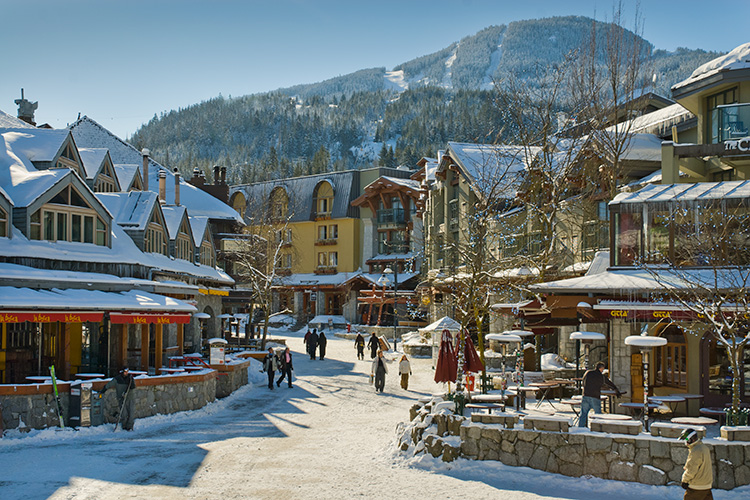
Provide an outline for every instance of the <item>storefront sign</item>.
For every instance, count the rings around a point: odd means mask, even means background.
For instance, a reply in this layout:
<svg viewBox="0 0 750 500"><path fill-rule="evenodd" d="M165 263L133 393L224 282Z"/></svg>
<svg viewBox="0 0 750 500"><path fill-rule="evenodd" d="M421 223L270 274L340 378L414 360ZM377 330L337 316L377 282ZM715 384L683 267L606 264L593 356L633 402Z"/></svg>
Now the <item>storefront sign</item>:
<svg viewBox="0 0 750 500"><path fill-rule="evenodd" d="M55 312L46 311L42 312L0 312L0 323L19 323L23 322L44 323L60 322L67 323L101 322L103 317L103 312Z"/></svg>
<svg viewBox="0 0 750 500"><path fill-rule="evenodd" d="M724 141L724 147L726 151L750 152L750 137L746 137L741 139Z"/></svg>
<svg viewBox="0 0 750 500"><path fill-rule="evenodd" d="M158 314L146 313L142 314L128 313L110 313L110 321L114 324L172 324L176 323L181 324L185 324L190 323L191 315L187 314Z"/></svg>
<svg viewBox="0 0 750 500"><path fill-rule="evenodd" d="M635 321L658 322L663 320L680 321L686 321L702 319L702 315L697 314L691 311L681 310L683 311L673 310L657 310L639 309L629 310L617 309L605 310L599 309L602 319L623 319L627 321Z"/></svg>

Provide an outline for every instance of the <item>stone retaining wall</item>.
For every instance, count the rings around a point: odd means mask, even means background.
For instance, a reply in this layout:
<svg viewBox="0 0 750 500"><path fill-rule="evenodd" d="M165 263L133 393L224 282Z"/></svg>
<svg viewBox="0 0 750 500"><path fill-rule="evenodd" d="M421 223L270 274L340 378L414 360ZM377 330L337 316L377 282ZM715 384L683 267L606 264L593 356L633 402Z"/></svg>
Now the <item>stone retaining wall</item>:
<svg viewBox="0 0 750 500"><path fill-rule="evenodd" d="M216 398L222 398L228 396L240 387L248 383L248 377L247 370L252 361L248 360L243 362L217 366L212 366L218 373L218 377L216 380Z"/></svg>
<svg viewBox="0 0 750 500"><path fill-rule="evenodd" d="M632 436L585 432L552 432L517 429L505 429L501 425L473 423L470 419L443 411L432 413L429 405L415 405L410 412L412 420L401 437L401 447L403 451L411 450L415 453L423 451L447 461L460 457L478 460L496 460L510 466L522 466L575 477L588 475L606 479L637 482L652 485L664 485L670 482L680 482L688 450L684 444L674 439L654 437L647 434ZM711 450L716 488L730 489L750 483L750 443L740 443L711 439L705 441Z"/></svg>

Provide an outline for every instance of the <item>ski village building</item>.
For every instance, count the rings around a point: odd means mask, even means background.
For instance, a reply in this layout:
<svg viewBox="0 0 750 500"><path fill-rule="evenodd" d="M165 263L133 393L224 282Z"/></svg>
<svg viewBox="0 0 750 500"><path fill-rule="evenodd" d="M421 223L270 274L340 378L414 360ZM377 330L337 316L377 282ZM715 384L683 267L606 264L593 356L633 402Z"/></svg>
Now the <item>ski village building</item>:
<svg viewBox="0 0 750 500"><path fill-rule="evenodd" d="M144 374L162 375L170 357L201 352L206 336L217 336L221 312L235 281L217 266L216 234L230 232L225 229L241 225L241 218L231 207L185 181L114 135L85 116L63 130L33 127L33 113L25 121L0 112L0 383L0 403L5 427L43 427L58 419L45 403L52 389L47 380L52 365L61 381L112 376L125 365ZM144 396L139 414L200 406L216 397L214 372L207 370L189 380L155 381L143 385L181 387L188 381L207 390L196 390L183 401L159 401L149 410ZM67 407L70 384L62 381L63 406ZM209 317L205 321L194 317L198 311ZM23 403L11 396L26 397Z"/></svg>
<svg viewBox="0 0 750 500"><path fill-rule="evenodd" d="M407 169L373 168L311 175L231 187L231 204L242 214L251 232L253 227L274 224L278 232L269 245L279 247L279 256L274 267L276 289L274 310L291 310L297 323L317 326L351 324L376 328L394 325L394 302L398 303L399 332L409 331L426 323L408 312L414 302L414 288L418 281L422 236L421 220L417 215L422 203L420 182L409 178L413 172Z"/></svg>

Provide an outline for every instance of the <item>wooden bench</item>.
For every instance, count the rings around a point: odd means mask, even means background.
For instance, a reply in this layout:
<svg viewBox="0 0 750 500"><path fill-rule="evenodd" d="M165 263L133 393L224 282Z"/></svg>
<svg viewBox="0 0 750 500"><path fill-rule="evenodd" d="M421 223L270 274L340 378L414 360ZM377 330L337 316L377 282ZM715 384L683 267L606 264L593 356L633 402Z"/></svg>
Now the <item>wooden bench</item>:
<svg viewBox="0 0 750 500"><path fill-rule="evenodd" d="M571 425L571 419L567 418L550 416L545 417L537 416L526 416L524 419L524 429L529 430L549 431L560 432L568 432Z"/></svg>
<svg viewBox="0 0 750 500"><path fill-rule="evenodd" d="M750 441L750 426L722 426L720 429L721 437L729 441Z"/></svg>
<svg viewBox="0 0 750 500"><path fill-rule="evenodd" d="M476 423L489 424L498 424L512 430L517 422L518 424L519 416L514 414L485 414L475 413L471 415L471 421Z"/></svg>
<svg viewBox="0 0 750 500"><path fill-rule="evenodd" d="M617 420L617 421L597 419L591 419L590 426L591 431L598 432L622 434L635 435L639 435L642 429L642 424L640 421L630 420Z"/></svg>
<svg viewBox="0 0 750 500"><path fill-rule="evenodd" d="M688 428L693 429L697 432L700 439L704 439L706 432L706 428L702 426L694 426L676 423L654 422L650 426L650 431L652 436L659 436L669 438L679 438L683 431Z"/></svg>

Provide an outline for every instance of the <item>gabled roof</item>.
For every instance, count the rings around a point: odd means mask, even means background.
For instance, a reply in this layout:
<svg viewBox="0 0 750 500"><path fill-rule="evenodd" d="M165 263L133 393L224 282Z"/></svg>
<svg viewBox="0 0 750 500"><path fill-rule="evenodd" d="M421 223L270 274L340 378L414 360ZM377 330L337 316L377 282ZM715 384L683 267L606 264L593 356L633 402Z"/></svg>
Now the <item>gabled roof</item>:
<svg viewBox="0 0 750 500"><path fill-rule="evenodd" d="M131 188L136 177L140 178L140 165L136 164L114 164L115 172L122 190L127 191Z"/></svg>
<svg viewBox="0 0 750 500"><path fill-rule="evenodd" d="M94 179L100 171L105 163L108 154L108 150L104 148L77 148L83 164L87 179Z"/></svg>
<svg viewBox="0 0 750 500"><path fill-rule="evenodd" d="M158 198L157 194L149 191L135 191L126 193L97 193L97 196L101 201L114 216L114 218L118 225L128 230L144 231L147 227L156 206L158 206Z"/></svg>
<svg viewBox="0 0 750 500"><path fill-rule="evenodd" d="M690 77L672 86L672 91L674 92L680 89L720 73L750 68L750 43L746 43L737 47L728 53L710 61L700 66L694 70Z"/></svg>
<svg viewBox="0 0 750 500"><path fill-rule="evenodd" d="M653 134L663 137L668 135L671 131L671 126L677 126L678 128L687 122L691 122L696 119L695 115L680 104L673 104L664 108L637 117L631 120L630 128L630 132ZM614 126L608 128L608 130L613 130Z"/></svg>
<svg viewBox="0 0 750 500"><path fill-rule="evenodd" d="M115 165L142 165L142 154L135 147L120 139L96 122L85 116L78 120L69 127L79 147L94 148L107 148ZM232 208L211 195L182 180L180 186L180 203L186 206L192 215L206 216L212 219L242 222L241 216ZM149 177L148 181L149 189L158 189L158 176L160 170L166 173L168 186L174 186L174 173L154 160L149 158ZM174 188L166 190L166 204L174 204ZM130 184L121 180L121 184L124 188Z"/></svg>
<svg viewBox="0 0 750 500"><path fill-rule="evenodd" d="M17 129L4 129L0 131L5 138L7 143L15 152L23 154L26 158L32 162L50 162L56 159L61 153L67 142L70 137L70 131L64 129L58 130L54 129L21 128Z"/></svg>
<svg viewBox="0 0 750 500"><path fill-rule="evenodd" d="M190 216L189 220L191 227L194 243L196 247L200 247L204 239L204 235L208 238L212 237L210 232L207 233L208 223L208 218L199 216Z"/></svg>
<svg viewBox="0 0 750 500"><path fill-rule="evenodd" d="M165 224L167 228L169 239L172 240L176 239L183 221L186 221L187 217L187 209L183 206L169 206L163 205L161 208L164 215ZM188 221L188 234L194 242L192 232L192 228Z"/></svg>

